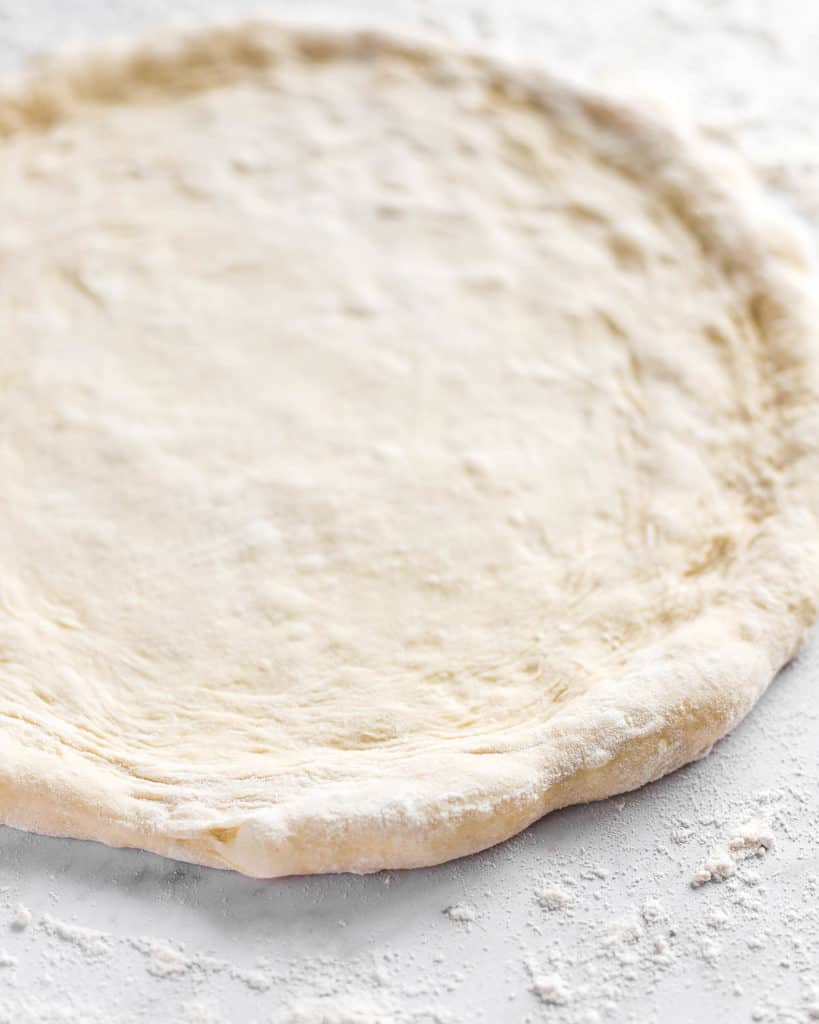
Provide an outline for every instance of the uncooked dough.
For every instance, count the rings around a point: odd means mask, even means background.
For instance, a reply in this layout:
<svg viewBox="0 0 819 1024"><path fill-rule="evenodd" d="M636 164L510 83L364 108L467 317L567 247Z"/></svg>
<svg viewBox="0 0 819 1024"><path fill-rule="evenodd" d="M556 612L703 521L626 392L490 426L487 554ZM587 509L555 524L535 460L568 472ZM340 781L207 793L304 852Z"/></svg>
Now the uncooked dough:
<svg viewBox="0 0 819 1024"><path fill-rule="evenodd" d="M745 173L706 141L599 97L482 59L366 34L299 33L252 24L44 66L0 98L2 225L0 237L0 480L0 819L17 827L132 846L259 876L426 865L496 844L551 809L635 788L701 755L745 714L800 642L814 616L817 587L817 344L804 250L770 215Z"/></svg>

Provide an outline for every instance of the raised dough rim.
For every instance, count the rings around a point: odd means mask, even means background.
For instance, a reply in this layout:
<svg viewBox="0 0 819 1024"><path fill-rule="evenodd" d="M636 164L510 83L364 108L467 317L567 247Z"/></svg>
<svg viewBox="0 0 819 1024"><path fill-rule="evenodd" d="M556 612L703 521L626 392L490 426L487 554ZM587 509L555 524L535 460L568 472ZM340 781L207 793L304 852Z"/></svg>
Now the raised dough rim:
<svg viewBox="0 0 819 1024"><path fill-rule="evenodd" d="M708 645L732 625L732 608L715 608L670 636L657 664L638 666L593 699L583 697L550 723L538 744L488 755L448 754L453 762L481 757L487 780L462 790L406 793L394 801L329 791L322 798L218 823L169 818L158 806L119 794L113 767L104 775L7 738L0 753L0 821L18 828L145 849L187 861L236 870L259 877L334 871L368 871L433 864L483 849L513 835L550 810L636 788L701 756L745 715L782 665L794 655L816 611L818 554L817 487L819 480L819 344L809 291L812 268L795 257L784 226L763 211L751 180L729 177L730 191L705 143L611 100L464 51L460 55L381 33L283 29L264 22L168 36L132 47L103 49L85 57L49 62L0 95L0 136L50 126L86 102L113 103L157 97L180 66L190 71L180 94L235 81L269 67L281 50L293 48L314 61L379 54L401 56L421 66L481 68L506 95L548 107L608 147L654 188L661 177L667 202L684 196L686 226L715 251L735 282L765 298L757 323L771 350L798 365L800 392L789 404L789 431L781 437L789 458L782 472L786 501L767 522L754 558L736 588L738 604L762 582L768 598L746 610L758 629L754 644L733 642L729 652L715 658ZM769 244L766 231L774 225L775 243ZM622 724L612 736L612 715Z"/></svg>

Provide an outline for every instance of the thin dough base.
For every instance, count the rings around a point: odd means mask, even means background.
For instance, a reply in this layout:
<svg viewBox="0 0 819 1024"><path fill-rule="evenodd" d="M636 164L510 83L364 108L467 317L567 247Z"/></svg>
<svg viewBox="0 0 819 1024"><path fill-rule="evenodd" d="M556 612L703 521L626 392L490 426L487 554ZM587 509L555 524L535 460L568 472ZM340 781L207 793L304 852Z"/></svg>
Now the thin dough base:
<svg viewBox="0 0 819 1024"><path fill-rule="evenodd" d="M0 99L4 232L0 245L0 380L5 422L0 454L0 820L18 827L130 846L258 876L421 866L473 852L503 840L554 808L634 789L702 755L746 714L814 621L817 584L819 348L808 291L811 271L797 242L769 214L751 180L707 143L601 98L483 60L366 34L297 33L251 24L44 67Z"/></svg>

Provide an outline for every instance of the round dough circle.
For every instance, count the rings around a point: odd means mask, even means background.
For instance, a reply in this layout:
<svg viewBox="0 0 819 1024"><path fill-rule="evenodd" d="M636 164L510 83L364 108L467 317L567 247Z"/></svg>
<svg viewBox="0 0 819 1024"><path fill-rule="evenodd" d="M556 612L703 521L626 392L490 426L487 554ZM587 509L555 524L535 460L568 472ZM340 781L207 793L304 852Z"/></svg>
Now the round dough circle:
<svg viewBox="0 0 819 1024"><path fill-rule="evenodd" d="M253 24L47 66L1 98L3 230L0 240L0 318L3 431L0 447L0 819L19 827L137 847L258 876L425 865L475 851L508 837L551 809L632 789L703 754L747 712L813 621L816 586L817 350L805 285L810 275L798 244L769 218L744 174L695 136L541 76L370 34L299 33Z"/></svg>

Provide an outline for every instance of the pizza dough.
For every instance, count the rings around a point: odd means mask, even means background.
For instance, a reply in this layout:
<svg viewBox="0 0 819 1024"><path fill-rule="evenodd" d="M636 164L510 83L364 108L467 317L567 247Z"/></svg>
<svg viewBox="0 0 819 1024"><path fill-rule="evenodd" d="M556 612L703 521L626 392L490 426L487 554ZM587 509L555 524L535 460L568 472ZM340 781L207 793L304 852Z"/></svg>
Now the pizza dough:
<svg viewBox="0 0 819 1024"><path fill-rule="evenodd" d="M700 756L744 715L799 644L814 616L817 585L817 342L802 248L769 217L750 181L703 142L601 98L484 61L368 35L297 34L255 24L44 67L0 99L2 214L0 241L0 478L0 819L17 827L126 845L259 876L426 865L493 845L556 807L632 789Z"/></svg>

